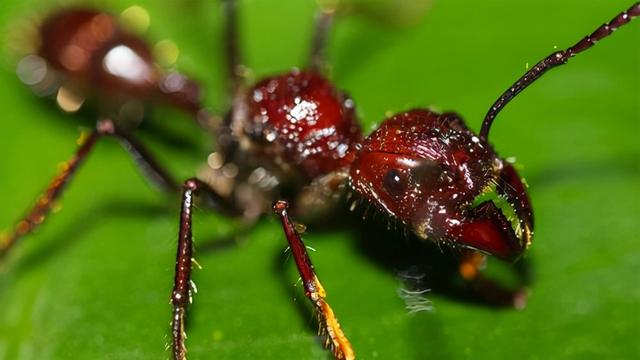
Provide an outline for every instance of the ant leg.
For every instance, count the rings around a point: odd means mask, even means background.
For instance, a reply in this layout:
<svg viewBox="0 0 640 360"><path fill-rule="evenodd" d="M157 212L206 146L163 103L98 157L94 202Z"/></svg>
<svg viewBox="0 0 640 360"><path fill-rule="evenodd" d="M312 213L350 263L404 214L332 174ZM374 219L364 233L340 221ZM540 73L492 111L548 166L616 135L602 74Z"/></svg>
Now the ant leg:
<svg viewBox="0 0 640 360"><path fill-rule="evenodd" d="M159 189L168 192L174 193L178 191L178 186L171 176L157 161L148 151L142 143L135 137L128 132L118 128L110 121L101 121L99 124L101 134L116 137L120 142L122 146L130 155L138 167L146 178Z"/></svg>
<svg viewBox="0 0 640 360"><path fill-rule="evenodd" d="M187 305L191 302L191 287L190 280L192 261L192 253L193 249L192 238L192 222L193 196L202 183L195 179L190 179L185 182L183 190L179 235L175 268L174 285L171 297L171 301L173 308L173 315L171 324L172 336L173 358L176 360L181 360L186 359L186 355L184 322Z"/></svg>
<svg viewBox="0 0 640 360"><path fill-rule="evenodd" d="M508 289L487 277L481 272L486 263L486 255L476 251L465 251L459 264L458 271L461 276L471 287L473 291L485 301L494 306L502 306L513 307L517 309L523 309L526 305L528 292L526 287L522 286L514 290ZM520 269L513 269L521 279L524 275Z"/></svg>
<svg viewBox="0 0 640 360"><path fill-rule="evenodd" d="M173 314L171 323L173 356L174 360L182 360L186 359L186 350L185 341L186 337L185 326L185 322L187 307L192 301L191 285L192 253L193 249L192 232L192 218L194 195L205 195L208 201L216 201L220 196L205 183L196 178L192 178L185 181L182 191L182 204L180 217L179 234L175 268L174 285L171 296L171 303L173 307ZM239 212L234 215L240 215Z"/></svg>
<svg viewBox="0 0 640 360"><path fill-rule="evenodd" d="M280 217L284 231L304 286L306 297L310 300L314 307L318 316L319 330L319 334L326 337L325 346L330 348L335 358L341 360L355 359L355 354L348 340L341 329L338 320L330 306L326 301L326 293L315 272L314 268L308 255L305 246L287 212L288 206L288 202L280 200L275 203L273 207L276 214Z"/></svg>
<svg viewBox="0 0 640 360"><path fill-rule="evenodd" d="M51 210L55 201L62 193L69 181L94 147L97 141L102 135L98 130L94 130L87 136L81 139L80 145L73 157L64 163L60 172L53 179L45 191L38 199L35 206L31 210L23 219L18 222L13 231L7 234L0 234L0 258L5 256L20 238L31 232L44 221L46 217Z"/></svg>
<svg viewBox="0 0 640 360"><path fill-rule="evenodd" d="M111 121L102 121L100 127L101 134L112 136L118 138L123 146L129 153L147 179L154 184L160 189L170 193L176 193L181 189L172 177L157 161L133 135L123 130L116 128ZM236 217L241 215L241 210L233 203L216 192L211 190L203 200L204 205L224 215L232 217Z"/></svg>
<svg viewBox="0 0 640 360"><path fill-rule="evenodd" d="M245 110L244 99L242 95L244 78L246 73L244 66L242 64L241 56L238 44L238 15L237 7L238 5L236 0L221 0L225 16L224 37L228 81L229 85L229 93L231 96L231 107L228 113L223 117L222 121L216 130L219 150L224 156L225 162L232 157L238 146L237 140L232 133L231 128L234 118L241 117Z"/></svg>
<svg viewBox="0 0 640 360"><path fill-rule="evenodd" d="M118 138L123 146L131 155L148 179L162 189L173 192L177 191L178 187L170 176L132 135L122 130L116 128L112 120L99 120L96 129L83 139L74 156L65 163L60 172L53 179L45 191L38 199L36 204L26 216L18 222L13 231L5 235L0 234L0 257L5 256L19 239L31 232L44 221L51 210L56 200L60 198L64 190L73 176L94 147L98 140L104 136L110 136Z"/></svg>
<svg viewBox="0 0 640 360"><path fill-rule="evenodd" d="M326 55L325 53L328 34L331 28L333 21L336 9L335 7L325 7L327 8L322 8L315 14L315 24L309 63L310 70L317 73L323 73L326 68Z"/></svg>
<svg viewBox="0 0 640 360"><path fill-rule="evenodd" d="M238 47L237 0L222 0L223 4L226 22L225 27L225 47L227 59L227 70L231 85L232 94L235 94L241 85L244 71L241 62L241 55Z"/></svg>

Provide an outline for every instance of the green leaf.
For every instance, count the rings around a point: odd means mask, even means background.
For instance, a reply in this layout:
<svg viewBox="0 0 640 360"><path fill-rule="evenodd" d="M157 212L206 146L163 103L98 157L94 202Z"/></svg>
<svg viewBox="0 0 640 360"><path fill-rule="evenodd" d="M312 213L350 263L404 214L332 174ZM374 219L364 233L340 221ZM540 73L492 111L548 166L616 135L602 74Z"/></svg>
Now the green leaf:
<svg viewBox="0 0 640 360"><path fill-rule="evenodd" d="M309 223L305 241L318 251L310 253L334 308L360 359L620 359L639 354L640 242L638 238L640 196L640 21L636 21L547 75L513 101L496 120L491 139L502 156L516 156L528 181L536 218L535 240L528 255L535 276L528 305L523 311L493 309L434 292L428 295L436 310L410 316L398 294L400 269L390 269L358 245L351 230L324 230ZM62 207L43 227L20 243L0 267L0 359L169 359L169 295L172 287L179 201L150 189L116 142L107 140L99 144L65 194ZM527 68L559 47L566 48L631 4L627 1L589 2L574 0L533 2L436 0L420 22L407 27L391 27L361 16L339 18L330 39L329 57L334 82L353 95L366 130L383 120L386 113L427 106L456 111L476 130L490 104ZM284 258L285 239L276 220L267 216L236 246L215 250L200 248L196 256L203 268L193 273L198 290L188 318L188 346L190 359L330 359L315 336L312 316L303 305L305 300L291 261ZM0 199L0 227L8 227L20 217L56 172L56 165L72 155L80 129L92 126L94 118L61 113L52 101L35 97L15 76L16 56L12 56L8 39L0 56ZM220 6L214 1L146 1L135 3L149 10L151 22L146 37L152 43L169 38L181 49L177 67L203 83L207 104L221 112L226 108ZM309 46L314 8L314 1L269 1L241 0L241 47L256 78L304 65ZM183 114L158 108L138 134L179 179L193 175L209 153L207 138ZM5 0L0 11L0 26L7 39L33 14L44 14L52 5L46 0ZM194 223L197 242L232 231L238 224L199 210ZM194 151L154 136L153 127L167 127L196 145ZM101 7L117 13L134 4L125 0L95 1ZM385 235L390 242L405 240L391 232Z"/></svg>

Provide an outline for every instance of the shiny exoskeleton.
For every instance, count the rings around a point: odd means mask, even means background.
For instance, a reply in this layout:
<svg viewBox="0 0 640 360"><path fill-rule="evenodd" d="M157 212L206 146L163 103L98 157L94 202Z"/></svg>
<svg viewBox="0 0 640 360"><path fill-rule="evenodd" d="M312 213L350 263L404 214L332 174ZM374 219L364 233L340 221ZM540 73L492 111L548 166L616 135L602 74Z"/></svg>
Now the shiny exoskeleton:
<svg viewBox="0 0 640 360"><path fill-rule="evenodd" d="M227 21L226 36L227 60L233 100L231 108L215 129L218 147L198 175L185 181L181 189L182 205L173 291L172 344L174 359L186 359L185 334L186 311L191 300L192 234L192 214L195 201L201 201L231 216L241 216L250 221L269 211L271 206L280 219L306 293L317 314L320 331L336 359L355 359L355 354L326 299L326 295L288 211L291 205L282 198L292 199L291 209L296 216L322 212L344 193L353 193L370 203L387 216L395 218L419 238L461 249L460 276L471 282L482 278L479 269L484 253L508 261L516 261L532 242L533 216L525 185L512 164L497 155L487 139L493 119L509 101L548 70L564 63L640 14L640 3L636 3L572 47L552 54L534 66L504 93L489 110L478 135L469 130L459 115L420 109L409 110L387 118L369 136L364 137L357 120L354 101L323 76L323 54L325 38L337 8L323 8L318 14L309 67L264 79L252 86L245 85L236 38L236 3L224 0ZM146 99L160 97L195 114L200 112L193 86L181 80L182 87L167 87L168 76L160 76L142 42L121 32L111 17L95 10L65 10L42 24L44 42L38 54L82 92L91 93L109 103L116 99ZM137 162L154 181L174 185L171 177L119 125L102 115L95 131L91 133L29 214L2 243L3 256L24 235L40 224L82 160L101 136L114 135L127 143ZM521 305L522 294L518 291L507 292L512 305ZM116 58L124 55L124 60L110 61L113 53Z"/></svg>
<svg viewBox="0 0 640 360"><path fill-rule="evenodd" d="M366 139L350 169L350 183L355 190L380 207L384 212L396 217L412 229L418 237L482 251L509 261L517 259L531 242L533 223L530 203L523 184L511 164L500 158L486 141L482 140L467 128L460 117L452 113L439 114L426 110L411 110L394 116L386 120ZM476 201L481 195L495 191L496 197L482 202ZM493 201L501 198L507 200L497 204ZM506 211L497 206L507 206Z"/></svg>
<svg viewBox="0 0 640 360"><path fill-rule="evenodd" d="M36 52L25 57L19 66L19 72L25 73L28 82L37 92L48 93L62 88L84 98L90 98L97 102L102 116L113 116L124 105L134 99L141 102L163 102L179 108L195 116L201 111L199 86L195 82L176 72L166 72L155 64L151 49L143 39L123 29L116 18L107 13L87 8L72 8L54 13L43 20L39 27L39 38ZM115 116L118 121L130 121L130 119L119 119Z"/></svg>

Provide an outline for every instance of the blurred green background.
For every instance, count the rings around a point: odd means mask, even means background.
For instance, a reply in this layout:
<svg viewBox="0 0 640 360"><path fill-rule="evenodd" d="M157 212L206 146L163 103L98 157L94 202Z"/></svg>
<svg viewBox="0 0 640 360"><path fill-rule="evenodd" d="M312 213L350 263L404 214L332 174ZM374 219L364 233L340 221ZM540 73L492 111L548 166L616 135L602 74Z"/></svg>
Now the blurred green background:
<svg viewBox="0 0 640 360"><path fill-rule="evenodd" d="M640 235L640 24L638 20L552 73L527 90L498 117L491 139L502 156L516 156L528 181L536 217L535 241L528 255L535 277L528 306L524 311L497 310L434 293L429 295L436 310L409 316L397 291L401 287L397 274L356 247L351 231L310 228L304 239L318 251L311 254L328 291L329 298L361 359L549 359L629 358L640 355L637 331L640 326ZM101 142L64 196L63 210L23 243L0 265L0 359L168 359L169 294L171 290L177 228L178 201L151 190L114 140ZM559 47L567 47L630 5L629 1L539 0L535 2L436 0L429 12L412 26L395 27L361 16L340 18L331 37L329 53L333 80L354 97L365 128L370 129L388 113L426 105L458 112L477 130L486 111L498 95L532 64ZM283 260L284 238L275 219L267 218L247 234L247 241L231 249L199 251L196 257L203 268L193 274L199 291L189 317L188 346L191 359L330 359L311 330L312 317L296 304L305 301L291 262ZM16 57L7 50L11 29L19 19L46 11L54 5L45 0L4 0L0 12L0 28L5 37L0 62L0 227L8 227L22 214L57 170L55 165L71 156L81 127L91 126L94 118L63 114L53 102L35 97L15 76ZM148 41L171 39L181 48L177 67L205 84L206 104L220 111L226 108L220 38L221 12L217 1L143 1L116 0L93 2L116 13L136 3L145 7L151 16ZM241 0L242 48L256 78L305 64L315 3L311 1ZM154 124L138 134L180 179L191 176L208 153L209 138L176 111L158 107L152 114ZM196 240L227 233L237 225L200 210L195 219ZM167 128L196 145L195 150L154 137L153 127ZM399 241L389 232L388 241Z"/></svg>

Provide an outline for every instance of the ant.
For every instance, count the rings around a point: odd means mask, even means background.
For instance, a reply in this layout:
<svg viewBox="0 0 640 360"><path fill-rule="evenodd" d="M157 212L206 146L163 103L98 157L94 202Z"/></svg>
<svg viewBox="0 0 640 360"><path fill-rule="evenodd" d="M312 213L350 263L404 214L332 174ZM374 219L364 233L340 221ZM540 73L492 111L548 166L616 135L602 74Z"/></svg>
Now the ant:
<svg viewBox="0 0 640 360"><path fill-rule="evenodd" d="M323 9L318 17L309 68L265 79L252 86L245 85L236 36L236 4L229 0L225 4L227 22L226 35L228 71L232 86L233 104L216 129L219 147L218 156L200 176L189 179L181 186L182 202L174 287L171 298L173 307L172 328L174 359L186 358L184 325L187 307L191 299L192 238L191 234L193 202L196 195L214 208L231 216L240 216L254 222L271 207L280 219L305 289L317 313L321 331L327 338L326 344L337 359L351 359L356 357L331 308L289 212L302 216L334 203L334 193L350 192L374 205L377 210L399 221L420 239L428 239L443 245L462 249L461 272L470 282L480 276L478 266L486 253L507 261L516 261L530 245L533 234L533 215L525 186L513 165L498 156L488 142L490 128L496 116L509 101L548 70L564 63L640 14L639 2L568 49L553 53L537 64L500 96L486 115L478 136L469 130L457 114L418 109L400 113L388 118L369 137L364 137L357 121L353 100L333 86L323 74L325 40L335 9ZM4 241L2 249L3 256L21 238L42 222L67 182L101 136L112 135L121 138L143 170L155 181L176 189L170 176L130 135L122 130L107 109L97 126L29 214ZM90 83L96 93L110 89L111 84L99 82ZM201 106L189 100L188 111L199 113ZM228 163L234 171L231 177L221 173ZM133 91L127 97L144 96ZM291 206L283 197L294 198Z"/></svg>

